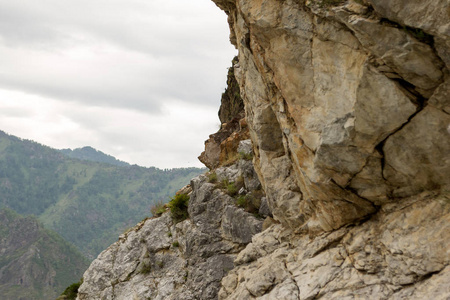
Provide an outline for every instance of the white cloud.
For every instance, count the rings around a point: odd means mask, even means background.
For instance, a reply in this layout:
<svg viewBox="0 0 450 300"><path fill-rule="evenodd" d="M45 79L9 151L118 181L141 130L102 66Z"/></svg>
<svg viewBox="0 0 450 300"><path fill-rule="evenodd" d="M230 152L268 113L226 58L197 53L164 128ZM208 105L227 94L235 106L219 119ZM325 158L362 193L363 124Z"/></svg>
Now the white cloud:
<svg viewBox="0 0 450 300"><path fill-rule="evenodd" d="M81 106L75 102L63 103L57 100L16 92L0 90L0 98L11 101L0 101L0 128L11 134L21 132L20 137L37 141L55 148L75 148L87 145L92 146L125 161L145 166L154 166L162 168L202 166L196 159L203 148L203 141L207 138L208 134L216 130L218 122L215 110L205 106L194 105L184 102L171 102L163 107L162 112L157 115L151 115L133 110L92 106Z"/></svg>
<svg viewBox="0 0 450 300"><path fill-rule="evenodd" d="M58 148L73 148L88 145L127 161L147 166L168 167L201 165L196 158L203 149L203 141L217 129L217 112L221 95L226 83L226 70L235 52L228 40L228 28L225 15L209 0L131 0L126 2L117 0L75 1L45 0L37 2L26 0L0 1L0 120L0 130Z"/></svg>

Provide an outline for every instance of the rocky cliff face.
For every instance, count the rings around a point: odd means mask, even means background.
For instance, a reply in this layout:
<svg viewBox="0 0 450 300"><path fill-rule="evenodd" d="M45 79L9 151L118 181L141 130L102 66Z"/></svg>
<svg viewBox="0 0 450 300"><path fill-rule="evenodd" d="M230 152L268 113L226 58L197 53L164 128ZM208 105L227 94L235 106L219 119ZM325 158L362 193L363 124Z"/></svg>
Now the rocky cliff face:
<svg viewBox="0 0 450 300"><path fill-rule="evenodd" d="M375 212L384 204L431 189L437 189L449 183L450 166L448 152L450 141L447 127L449 123L448 43L450 32L448 1L339 1L331 0L299 1L230 1L216 0L217 5L228 13L231 32L231 41L239 50L239 65L234 67L246 106L247 119L256 154L256 166L276 218L286 226L297 231L311 232L329 231Z"/></svg>
<svg viewBox="0 0 450 300"><path fill-rule="evenodd" d="M221 280L233 266L233 262L237 255L251 240L252 236L261 231L262 220L238 207L235 199L228 194L235 195L222 187L221 182L227 182L228 186L233 182L242 181L242 189L249 192L257 190L260 185L250 161L242 160L228 167L222 167L207 176L202 175L193 179L190 186L179 192L189 194L189 219L176 223L169 212L164 213L161 217L144 220L135 227L120 236L120 240L101 253L84 274L84 282L79 290L78 299L213 299L217 298Z"/></svg>
<svg viewBox="0 0 450 300"><path fill-rule="evenodd" d="M276 221L266 223L264 231L254 236L244 250L233 246L234 251L216 250L215 255L227 253L229 259L235 257L233 270L214 269L205 277L221 280L219 293L190 294L197 299L404 299L449 299L450 184L450 6L447 0L284 0L212 0L228 14L231 41L239 51L239 59L234 64L233 69L245 107L245 117L230 132L240 132L245 123L252 141L254 169L267 196L268 212ZM224 153L226 138L231 142L241 140L230 136L216 140L215 156L209 161L211 169L220 166L225 161L218 158ZM194 232L202 226L192 214L187 222ZM192 292L196 286L205 291L204 278L182 290ZM199 235L184 234L191 243L205 240ZM189 212L203 209L199 201L193 201ZM223 224L225 215L206 217ZM175 286L168 295L176 295L179 286ZM181 250L180 257L189 257L187 250ZM248 224L237 227L253 228ZM225 199L219 206L228 205ZM244 246L248 239L238 245Z"/></svg>
<svg viewBox="0 0 450 300"><path fill-rule="evenodd" d="M228 69L227 82L227 87L222 95L220 108L218 113L221 124L219 131L209 136L209 138L205 143L205 151L197 158L211 170L221 166L233 163L236 159L238 153L237 149L240 141L249 138L249 130L245 119L244 102L240 95L240 89L234 73L235 71L234 64L238 64L238 59L236 56L232 61L233 65Z"/></svg>

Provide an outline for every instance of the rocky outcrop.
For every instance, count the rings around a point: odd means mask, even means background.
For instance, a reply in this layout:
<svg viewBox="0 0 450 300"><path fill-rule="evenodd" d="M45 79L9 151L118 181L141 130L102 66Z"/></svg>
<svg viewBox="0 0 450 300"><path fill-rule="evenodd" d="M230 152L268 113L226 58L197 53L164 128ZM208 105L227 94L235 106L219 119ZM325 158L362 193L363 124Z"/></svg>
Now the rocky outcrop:
<svg viewBox="0 0 450 300"><path fill-rule="evenodd" d="M174 252L173 247L151 248L162 243L153 234L141 235L147 246L134 246L125 241L124 253L138 247L142 258L134 258L133 272L117 272L112 275L93 264L87 272L80 299L96 299L105 294L96 290L97 284L114 291L116 299L128 299L133 294L120 292L111 283L119 282L137 294L170 299L363 299L449 299L450 183L450 22L448 1L414 0L211 0L228 14L231 41L239 51L239 59L234 61L233 70L245 108L245 115L226 121L218 132L207 141L201 159L214 173L217 181L241 182L243 196L233 200L217 189L202 176L191 183L194 189L189 211L191 219L175 225L170 223L170 218L146 221L149 225L164 222L182 246ZM151 277L134 276L146 255L152 264L166 257L179 262ZM233 201L265 217L262 232L252 236L262 225L243 210L231 205ZM248 160L232 165L241 149L246 159L252 158L253 168ZM111 255L109 266L123 265L116 255ZM238 135L246 127L252 142L243 142L245 135ZM245 156L248 147L253 148L253 155ZM144 294L142 285L152 283ZM107 274L94 279L98 271ZM125 284L129 274L133 284ZM185 270L189 275L179 279Z"/></svg>
<svg viewBox="0 0 450 300"><path fill-rule="evenodd" d="M255 165L268 198L275 219L297 232L317 232L334 230L376 212L381 205L449 184L450 164L448 157L450 116L443 107L448 107L448 70L446 66L449 36L448 4L444 1L336 1L332 0L284 1L265 0L259 1L247 1L213 0L229 17L232 43L239 49L239 63L235 65L235 74L240 86L256 157Z"/></svg>
<svg viewBox="0 0 450 300"><path fill-rule="evenodd" d="M390 1L378 0L340 1L336 0L280 1L268 0L250 1L212 0L227 13L231 32L230 39L239 51L239 64L235 64L235 72L245 104L247 120L256 155L254 162L274 217L282 223L256 236L234 263L238 266L222 281L221 299L276 299L351 298L378 299L397 298L420 299L434 295L446 299L450 293L444 282L448 279L449 247L448 218L448 187L450 183L449 47L450 35L449 7L447 1Z"/></svg>
<svg viewBox="0 0 450 300"><path fill-rule="evenodd" d="M227 87L222 95L220 108L218 113L221 124L220 129L215 133L210 135L208 140L205 143L205 151L197 158L210 169L213 170L221 166L226 166L232 164L237 160L238 156L237 148L240 141L249 139L249 132L245 116L244 105L243 100L240 95L240 90L234 74L235 69L233 64L238 64L238 59L236 56L232 61L233 65L228 69L227 82Z"/></svg>
<svg viewBox="0 0 450 300"><path fill-rule="evenodd" d="M236 267L223 280L219 299L394 299L449 299L450 289L447 283L450 278L450 271L448 251L448 242L450 226L450 193L438 195L431 193L425 193L405 200L401 203L389 204L368 221L358 224L343 227L333 232L323 233L313 237L305 235L296 235L279 224L253 237L253 242L239 254L235 262Z"/></svg>
<svg viewBox="0 0 450 300"><path fill-rule="evenodd" d="M221 166L228 166L234 163L239 158L237 149L240 141L245 140L249 138L249 132L247 124L242 112L241 114L226 123L222 123L219 131L209 136L209 139L205 143L205 151L197 158L211 170L213 170Z"/></svg>
<svg viewBox="0 0 450 300"><path fill-rule="evenodd" d="M223 94L222 93L221 104L218 114L221 124L226 123L236 118L241 119L244 114L244 104L242 99L240 95L240 89L235 77L234 70L234 65L238 63L238 59L236 56L232 61L232 66L228 69L227 80L227 86Z"/></svg>
<svg viewBox="0 0 450 300"><path fill-rule="evenodd" d="M241 179L245 193L258 189L259 182L256 176L251 176L254 171L251 163L241 161L228 167L223 167L208 176L204 175L192 179L189 203L189 219L175 223L168 211L160 217L144 220L136 226L120 236L120 240L101 253L84 274L84 281L79 290L78 299L216 299L222 278L233 268L233 262L237 255L251 240L252 236L261 231L262 220L236 206L236 199L228 195L228 191L220 184L225 181L230 185ZM183 189L183 193L189 190Z"/></svg>

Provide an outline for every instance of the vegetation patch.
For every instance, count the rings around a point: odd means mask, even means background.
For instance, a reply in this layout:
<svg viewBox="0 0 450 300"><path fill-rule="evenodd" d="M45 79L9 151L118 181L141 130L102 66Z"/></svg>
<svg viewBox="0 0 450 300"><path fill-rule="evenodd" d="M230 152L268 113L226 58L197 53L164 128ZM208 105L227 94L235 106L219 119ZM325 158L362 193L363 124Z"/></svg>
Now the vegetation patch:
<svg viewBox="0 0 450 300"><path fill-rule="evenodd" d="M172 244L173 247L179 247L180 245L178 241L174 241Z"/></svg>
<svg viewBox="0 0 450 300"><path fill-rule="evenodd" d="M231 182L227 179L223 179L220 185L220 188L224 190L229 196L233 197L237 195L238 193L238 189L234 182Z"/></svg>
<svg viewBox="0 0 450 300"><path fill-rule="evenodd" d="M237 187L236 186L233 182L229 182L231 183L225 183L226 189L226 191L228 195L233 197L233 196L237 195L238 191Z"/></svg>
<svg viewBox="0 0 450 300"><path fill-rule="evenodd" d="M162 203L164 202L160 200L151 206L150 211L153 217L158 217L160 216L166 211L167 207L165 203Z"/></svg>
<svg viewBox="0 0 450 300"><path fill-rule="evenodd" d="M151 264L149 263L144 263L140 271L141 274L147 274L151 272L152 268L151 269Z"/></svg>
<svg viewBox="0 0 450 300"><path fill-rule="evenodd" d="M81 279L79 282L71 284L69 287L67 287L61 295L61 296L65 296L64 297L63 299L70 300L74 300L77 298L78 290L81 285L83 282L83 278L81 278Z"/></svg>
<svg viewBox="0 0 450 300"><path fill-rule="evenodd" d="M232 197L236 197L238 194L239 190L243 187L244 187L244 178L241 176L237 178L238 179L234 182L231 182L227 179L222 180L219 186L221 189L225 191L228 195Z"/></svg>
<svg viewBox="0 0 450 300"><path fill-rule="evenodd" d="M256 206L258 205L255 205L254 197L253 197L249 194L245 195L244 197L244 195L240 196L239 197L236 201L236 205L243 208L246 212L253 213L259 212L258 211L259 207Z"/></svg>
<svg viewBox="0 0 450 300"><path fill-rule="evenodd" d="M236 201L236 205L240 207L245 208L247 205L248 201L247 196L242 195L238 197Z"/></svg>
<svg viewBox="0 0 450 300"><path fill-rule="evenodd" d="M216 173L214 172L210 172L208 175L208 182L211 183L216 183L218 182L218 178Z"/></svg>
<svg viewBox="0 0 450 300"><path fill-rule="evenodd" d="M172 218L176 223L180 222L188 218L189 216L188 212L188 208L189 196L186 194L176 194L171 200L168 204L168 206L171 212Z"/></svg>
<svg viewBox="0 0 450 300"><path fill-rule="evenodd" d="M244 152L241 151L240 153L239 151L239 155L240 159L247 160L252 160L253 158L253 154L252 152L248 153Z"/></svg>
<svg viewBox="0 0 450 300"><path fill-rule="evenodd" d="M236 205L243 208L245 211L257 215L261 204L261 199L264 195L263 191L261 190L256 190L244 195L239 196L236 200Z"/></svg>

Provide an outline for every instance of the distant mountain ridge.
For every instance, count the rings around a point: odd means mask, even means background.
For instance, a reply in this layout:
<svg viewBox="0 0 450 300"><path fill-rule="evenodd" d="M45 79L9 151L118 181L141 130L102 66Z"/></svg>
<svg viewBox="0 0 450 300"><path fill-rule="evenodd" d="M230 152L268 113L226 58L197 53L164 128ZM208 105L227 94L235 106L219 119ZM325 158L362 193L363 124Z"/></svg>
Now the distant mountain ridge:
<svg viewBox="0 0 450 300"><path fill-rule="evenodd" d="M55 299L64 289L68 285L79 280L89 264L88 260L74 247L55 232L43 228L42 224L33 216L23 217L9 209L3 208L0 212L0 247L1 251L0 260L0 299L5 300Z"/></svg>
<svg viewBox="0 0 450 300"><path fill-rule="evenodd" d="M91 161L105 163L118 166L130 166L130 164L126 162L119 160L112 156L104 153L94 148L89 146L85 146L85 147L73 149L73 150L68 148L59 150L65 155L69 157L78 159Z"/></svg>
<svg viewBox="0 0 450 300"><path fill-rule="evenodd" d="M167 202L179 188L189 183L191 178L203 173L206 169L192 168L184 168L165 170L128 165L120 166L108 163L69 157L62 152L29 140L25 140L0 131L0 208L7 207L23 215L36 215L46 228L52 229L71 242L88 257L92 258L117 239L124 230L150 215L150 207L157 201ZM104 158L109 156L90 147L73 153L92 153L91 157ZM107 160L118 162L115 158L111 157Z"/></svg>

